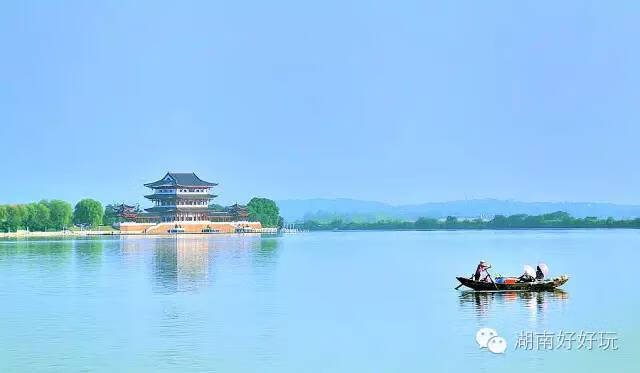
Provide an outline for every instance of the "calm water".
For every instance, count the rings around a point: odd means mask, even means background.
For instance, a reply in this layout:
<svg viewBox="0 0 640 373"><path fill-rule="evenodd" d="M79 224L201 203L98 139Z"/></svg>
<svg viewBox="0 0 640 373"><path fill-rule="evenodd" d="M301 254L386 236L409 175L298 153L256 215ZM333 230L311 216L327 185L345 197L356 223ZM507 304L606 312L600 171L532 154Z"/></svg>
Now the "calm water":
<svg viewBox="0 0 640 373"><path fill-rule="evenodd" d="M272 238L233 236L202 238L143 238L64 240L0 240L0 371L182 371L287 371L291 372L416 371L504 371L508 368L529 372L581 369L585 371L630 371L640 364L640 323L636 317L640 304L635 285L640 263L640 230L584 230L580 231L335 232L311 233ZM563 293L472 293L453 290L456 275L470 275L479 259L491 261L495 273L518 274L523 265L546 261L553 275L567 273L572 276ZM518 333L545 331L604 331L617 333L619 350L531 351L513 348ZM505 355L495 355L477 347L474 337L478 327L493 327L511 343Z"/></svg>

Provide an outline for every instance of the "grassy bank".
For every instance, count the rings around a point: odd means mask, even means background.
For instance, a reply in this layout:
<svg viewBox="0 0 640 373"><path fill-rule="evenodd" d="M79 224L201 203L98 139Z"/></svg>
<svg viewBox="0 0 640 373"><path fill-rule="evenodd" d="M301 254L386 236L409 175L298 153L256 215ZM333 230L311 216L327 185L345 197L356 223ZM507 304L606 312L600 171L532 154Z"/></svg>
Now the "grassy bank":
<svg viewBox="0 0 640 373"><path fill-rule="evenodd" d="M442 220L431 218L420 218L416 221L382 220L374 222L363 222L345 221L337 219L328 222L316 221L305 221L301 226L306 230L314 231L325 230L437 230L466 229L471 230L494 229L548 229L555 228L560 229L583 228L631 228L636 229L640 228L640 218L616 220L610 217L605 219L595 217L575 218L564 212L559 211L550 214L534 215L519 214L510 216L496 215L492 220L472 219L459 220L455 217L450 216Z"/></svg>

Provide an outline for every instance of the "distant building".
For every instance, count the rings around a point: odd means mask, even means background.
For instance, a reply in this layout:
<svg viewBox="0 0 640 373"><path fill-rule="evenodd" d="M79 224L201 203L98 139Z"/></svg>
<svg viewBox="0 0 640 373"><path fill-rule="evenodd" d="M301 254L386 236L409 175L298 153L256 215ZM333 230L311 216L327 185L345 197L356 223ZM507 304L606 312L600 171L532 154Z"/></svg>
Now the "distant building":
<svg viewBox="0 0 640 373"><path fill-rule="evenodd" d="M159 180L144 185L154 191L144 197L153 202L153 206L140 213L136 206L120 205L116 207L117 216L125 221L113 224L121 233L130 234L219 233L263 233L267 231L271 232L273 228L263 228L259 221L250 221L247 207L236 203L230 207L210 206L210 202L218 196L213 193L213 188L219 184L202 180L194 173L178 173L168 172Z"/></svg>
<svg viewBox="0 0 640 373"><path fill-rule="evenodd" d="M154 191L145 197L154 203L153 207L145 209L146 214L140 214L137 220L148 222L187 222L210 221L215 222L248 221L249 215L246 207L238 204L222 209L216 209L209 207L210 202L218 195L213 194L212 189L219 184L202 180L194 173L178 173L168 172L162 179L144 185Z"/></svg>
<svg viewBox="0 0 640 373"><path fill-rule="evenodd" d="M211 193L211 189L218 184L201 180L195 173L173 173L169 172L161 179L151 183L143 184L147 187L152 189L154 193L144 196L153 202L154 206L144 210L149 213L156 216L160 222L185 221L209 221L209 202L217 196Z"/></svg>
<svg viewBox="0 0 640 373"><path fill-rule="evenodd" d="M224 208L218 209L209 208L209 221L219 221L223 222L234 221L249 221L249 215L247 206L242 205L236 203L236 204Z"/></svg>
<svg viewBox="0 0 640 373"><path fill-rule="evenodd" d="M232 219L232 220L237 221L245 221L249 220L249 215L247 207L236 203L228 208L228 212Z"/></svg>
<svg viewBox="0 0 640 373"><path fill-rule="evenodd" d="M140 214L139 207L131 205L126 205L125 203L113 206L114 211L115 215L118 219L122 219L126 221L129 220L134 220L138 218Z"/></svg>

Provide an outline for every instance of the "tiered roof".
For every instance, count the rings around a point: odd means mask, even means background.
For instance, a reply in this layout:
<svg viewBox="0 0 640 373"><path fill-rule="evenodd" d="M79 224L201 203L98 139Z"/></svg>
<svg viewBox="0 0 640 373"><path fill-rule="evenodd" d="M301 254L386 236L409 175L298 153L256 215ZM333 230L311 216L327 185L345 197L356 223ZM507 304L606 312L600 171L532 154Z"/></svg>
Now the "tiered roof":
<svg viewBox="0 0 640 373"><path fill-rule="evenodd" d="M201 179L194 173L178 173L169 172L161 179L151 183L143 184L147 187L155 189L159 188L168 187L195 187L210 188L219 185L216 183L208 182Z"/></svg>
<svg viewBox="0 0 640 373"><path fill-rule="evenodd" d="M159 193L157 194L152 194L143 196L148 199L155 200L169 200L177 198L181 200L193 200L212 199L219 196L214 194L204 193L200 193L178 194L168 194Z"/></svg>

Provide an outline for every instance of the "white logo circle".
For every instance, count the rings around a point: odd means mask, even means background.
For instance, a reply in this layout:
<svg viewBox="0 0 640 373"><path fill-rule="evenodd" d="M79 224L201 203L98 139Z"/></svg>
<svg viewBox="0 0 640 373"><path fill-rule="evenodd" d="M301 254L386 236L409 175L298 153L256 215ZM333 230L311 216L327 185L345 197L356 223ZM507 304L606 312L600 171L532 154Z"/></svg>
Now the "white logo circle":
<svg viewBox="0 0 640 373"><path fill-rule="evenodd" d="M495 336L490 339L487 343L487 349L493 353L499 354L504 353L507 348L507 342L503 337Z"/></svg>
<svg viewBox="0 0 640 373"><path fill-rule="evenodd" d="M481 328L476 334L476 341L481 348L487 347L487 344L490 339L497 336L498 334L496 330L495 329L487 328Z"/></svg>

